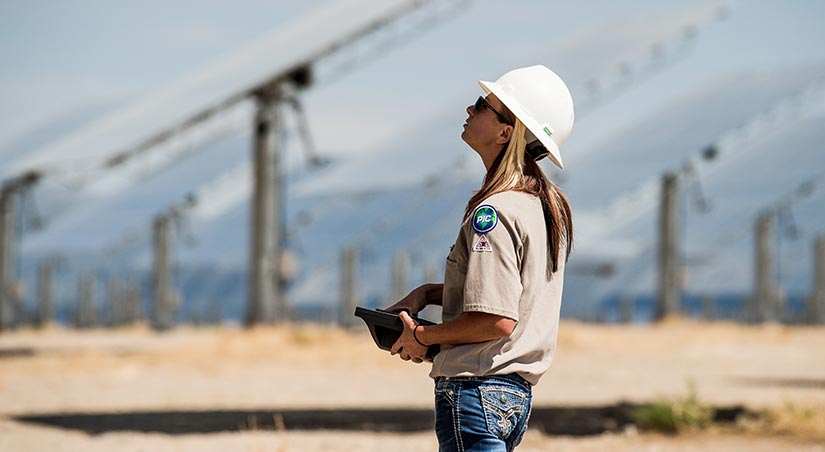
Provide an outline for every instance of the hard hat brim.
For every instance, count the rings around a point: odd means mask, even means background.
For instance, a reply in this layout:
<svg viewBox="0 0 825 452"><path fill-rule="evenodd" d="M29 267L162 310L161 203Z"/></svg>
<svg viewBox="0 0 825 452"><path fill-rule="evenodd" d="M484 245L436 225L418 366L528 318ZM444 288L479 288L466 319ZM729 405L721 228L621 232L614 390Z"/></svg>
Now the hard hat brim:
<svg viewBox="0 0 825 452"><path fill-rule="evenodd" d="M558 145L544 131L542 126L511 96L496 82L485 81L479 80L478 82L482 89L488 94L492 93L522 122L525 126L545 147L549 151L548 158L561 169L564 169Z"/></svg>

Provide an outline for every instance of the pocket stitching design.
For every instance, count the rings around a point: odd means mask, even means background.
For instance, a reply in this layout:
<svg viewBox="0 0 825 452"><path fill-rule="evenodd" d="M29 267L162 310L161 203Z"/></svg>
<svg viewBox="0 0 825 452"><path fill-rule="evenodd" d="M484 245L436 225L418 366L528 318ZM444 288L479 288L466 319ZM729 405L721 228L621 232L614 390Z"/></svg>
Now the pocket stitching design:
<svg viewBox="0 0 825 452"><path fill-rule="evenodd" d="M499 387L479 387L482 405L488 430L502 439L506 439L511 434L513 429L518 421L514 422L510 420L513 415L517 416L524 412L524 405L527 398L524 394L518 392L507 388ZM498 401L501 395L512 397L516 403L505 404L499 407ZM494 415L497 419L490 419Z"/></svg>

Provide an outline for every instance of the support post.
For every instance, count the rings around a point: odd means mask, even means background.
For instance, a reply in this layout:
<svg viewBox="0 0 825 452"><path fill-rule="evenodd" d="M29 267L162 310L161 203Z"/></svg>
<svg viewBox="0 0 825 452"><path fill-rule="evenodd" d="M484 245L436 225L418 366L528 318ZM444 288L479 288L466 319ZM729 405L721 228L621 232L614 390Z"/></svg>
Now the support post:
<svg viewBox="0 0 825 452"><path fill-rule="evenodd" d="M1 189L0 194L0 332L13 328L15 323L16 302L17 304L16 289L17 283L16 278L14 248L16 227L15 214L15 191L10 189Z"/></svg>
<svg viewBox="0 0 825 452"><path fill-rule="evenodd" d="M282 224L279 220L281 212L281 197L280 190L282 182L280 164L280 125L278 109L280 94L278 85L275 84L256 93L257 110L255 118L253 152L253 193L251 207L250 253L248 299L244 322L246 326L272 322L276 316L282 317L286 312L282 289L282 285L277 283L277 279L281 273L279 268L282 240Z"/></svg>
<svg viewBox="0 0 825 452"><path fill-rule="evenodd" d="M92 274L85 274L80 277L78 288L78 301L76 322L77 328L90 328L96 325L97 321L97 315L95 310L94 301L95 280Z"/></svg>
<svg viewBox="0 0 825 452"><path fill-rule="evenodd" d="M162 331L170 329L174 326L175 318L175 309L172 297L170 262L170 217L163 214L156 218L153 225L154 241L153 286L153 312L152 325L154 329Z"/></svg>
<svg viewBox="0 0 825 452"><path fill-rule="evenodd" d="M816 240L814 246L814 264L812 293L808 301L806 316L809 323L820 324L825 323L825 234L821 234Z"/></svg>
<svg viewBox="0 0 825 452"><path fill-rule="evenodd" d="M106 288L104 304L108 315L106 319L106 325L109 327L117 327L120 321L120 317L117 292L118 290L117 284L114 278L111 277L106 280Z"/></svg>
<svg viewBox="0 0 825 452"><path fill-rule="evenodd" d="M347 247L343 249L341 256L341 303L339 313L339 324L345 328L351 328L357 325L357 320L353 314L358 303L357 297L356 250L352 247Z"/></svg>
<svg viewBox="0 0 825 452"><path fill-rule="evenodd" d="M443 275L441 271L440 267L436 262L430 261L425 264L425 282L432 283L443 282Z"/></svg>
<svg viewBox="0 0 825 452"><path fill-rule="evenodd" d="M109 307L109 326L114 327L122 326L125 322L125 313L124 292L121 283L116 279L112 278L107 281L107 303Z"/></svg>
<svg viewBox="0 0 825 452"><path fill-rule="evenodd" d="M775 215L773 211L767 211L760 214L756 220L755 229L754 270L753 293L751 311L751 319L756 322L777 321L776 290L775 275L773 271L773 265L774 253L773 244Z"/></svg>
<svg viewBox="0 0 825 452"><path fill-rule="evenodd" d="M143 316L143 310L141 304L141 290L139 285L133 285L127 289L126 296L126 323L133 324L142 320Z"/></svg>
<svg viewBox="0 0 825 452"><path fill-rule="evenodd" d="M663 176L662 183L661 200L660 204L658 246L658 281L657 302L655 314L655 320L659 321L668 316L678 313L680 309L681 289L680 273L681 269L678 239L678 175L671 173L667 173Z"/></svg>
<svg viewBox="0 0 825 452"><path fill-rule="evenodd" d="M392 283L392 298L391 303L394 303L400 300L407 295L407 260L405 254L397 254L393 260Z"/></svg>
<svg viewBox="0 0 825 452"><path fill-rule="evenodd" d="M38 307L36 324L39 328L45 326L54 319L53 282L53 263L50 259L46 259L38 265L37 278L37 291Z"/></svg>
<svg viewBox="0 0 825 452"><path fill-rule="evenodd" d="M635 309L635 297L628 293L624 293L619 296L618 302L619 318L619 323L632 323L634 315Z"/></svg>

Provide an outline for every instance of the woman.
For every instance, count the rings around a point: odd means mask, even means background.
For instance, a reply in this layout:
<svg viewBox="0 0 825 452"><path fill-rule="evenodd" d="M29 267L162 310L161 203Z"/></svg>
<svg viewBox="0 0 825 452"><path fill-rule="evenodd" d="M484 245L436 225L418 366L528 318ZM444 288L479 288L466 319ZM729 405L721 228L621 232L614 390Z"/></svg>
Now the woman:
<svg viewBox="0 0 825 452"><path fill-rule="evenodd" d="M563 169L558 146L568 137L573 125L573 101L562 79L543 65L512 70L494 82L478 81L487 94L467 108L468 117L461 138L480 156L487 170L482 187L468 200L461 229L447 260L444 284L425 284L388 309L409 311L400 313L406 328L390 351L419 364L426 359L427 346L441 343L441 351L435 356L430 376L436 380L436 431L441 451L513 451L526 429L531 407L531 388L549 368L555 350L565 263L572 247L572 221L568 201L555 185L545 177L536 161L546 156ZM429 326L417 325L412 317L430 303L443 306L443 324Z"/></svg>

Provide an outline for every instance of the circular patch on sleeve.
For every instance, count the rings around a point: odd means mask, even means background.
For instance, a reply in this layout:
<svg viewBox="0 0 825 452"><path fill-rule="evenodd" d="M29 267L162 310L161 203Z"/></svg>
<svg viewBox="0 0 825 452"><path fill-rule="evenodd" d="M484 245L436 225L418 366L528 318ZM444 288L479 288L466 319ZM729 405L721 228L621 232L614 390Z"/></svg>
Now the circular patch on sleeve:
<svg viewBox="0 0 825 452"><path fill-rule="evenodd" d="M474 212L472 220L472 224L473 228L477 233L482 234L488 233L490 231L497 225L498 219L498 214L494 207L487 205L480 205Z"/></svg>

